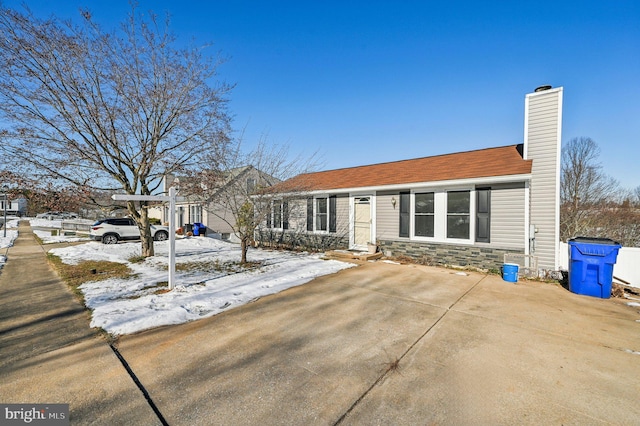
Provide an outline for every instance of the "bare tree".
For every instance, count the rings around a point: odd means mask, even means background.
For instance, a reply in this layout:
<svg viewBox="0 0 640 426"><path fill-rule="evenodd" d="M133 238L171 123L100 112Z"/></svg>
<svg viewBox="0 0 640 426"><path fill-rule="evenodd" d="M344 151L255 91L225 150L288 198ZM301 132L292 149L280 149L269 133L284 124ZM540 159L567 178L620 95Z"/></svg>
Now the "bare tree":
<svg viewBox="0 0 640 426"><path fill-rule="evenodd" d="M269 144L264 135L254 148L248 151L244 150L242 138L220 158L213 159L209 154L203 160L205 164L219 164L218 168L212 168L182 181L180 188L181 195L195 195L206 205L207 211L230 226L241 244L241 262L246 264L248 248L253 240L257 228L277 209L278 220L285 221L289 211L286 200L279 196L278 205L274 204L274 195L269 191L269 187L293 176L313 170L317 167L315 154L306 159L301 156L290 157L288 146ZM287 196L293 197L305 190L299 185L287 189Z"/></svg>
<svg viewBox="0 0 640 426"><path fill-rule="evenodd" d="M561 236L562 240L585 234L585 232L594 228L597 216L596 211L598 206L610 199L617 193L619 186L617 182L603 172L602 167L598 160L600 150L596 142L588 137L572 138L562 149L561 174Z"/></svg>
<svg viewBox="0 0 640 426"><path fill-rule="evenodd" d="M196 152L217 152L227 144L230 120L226 110L227 96L232 87L214 82L220 59L204 57L201 48L177 48L175 38L168 30L168 20L160 23L153 14L143 17L134 7L119 31L105 32L95 23L88 11L82 11L80 25L56 18L38 19L26 8L20 12L0 6L0 118L6 127L0 131L2 153L14 161L27 162L46 177L64 180L79 187L151 196L159 187L165 174L195 166ZM128 202L128 212L140 226L143 256L152 256L154 251L145 202Z"/></svg>

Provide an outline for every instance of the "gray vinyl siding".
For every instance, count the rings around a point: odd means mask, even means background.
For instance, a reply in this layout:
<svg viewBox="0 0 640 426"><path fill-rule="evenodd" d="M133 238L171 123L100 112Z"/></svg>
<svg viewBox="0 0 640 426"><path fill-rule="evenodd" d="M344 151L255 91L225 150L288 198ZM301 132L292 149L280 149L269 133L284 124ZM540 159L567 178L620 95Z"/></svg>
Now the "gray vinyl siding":
<svg viewBox="0 0 640 426"><path fill-rule="evenodd" d="M519 249L524 249L525 241L525 186L523 182L518 184L498 185L491 186L491 211L490 246Z"/></svg>
<svg viewBox="0 0 640 426"><path fill-rule="evenodd" d="M349 198L348 194L342 194L337 196L336 205L336 233L344 236L348 236L349 230Z"/></svg>
<svg viewBox="0 0 640 426"><path fill-rule="evenodd" d="M289 231L306 232L307 209L306 198L301 199L292 199L288 200L289 214ZM348 195L338 195L336 199L336 233L347 235L349 228L349 199Z"/></svg>
<svg viewBox="0 0 640 426"><path fill-rule="evenodd" d="M208 209L203 211L203 215L205 220L204 224L210 229L221 234L232 234L233 230L232 225L235 225L235 219L232 213L220 205L215 203L206 208ZM215 210L216 214L211 213Z"/></svg>
<svg viewBox="0 0 640 426"><path fill-rule="evenodd" d="M302 232L306 232L306 198L304 199L292 199L288 200L289 214L289 230L293 231Z"/></svg>
<svg viewBox="0 0 640 426"><path fill-rule="evenodd" d="M512 184L488 185L491 189L491 217L490 244L479 243L479 245L524 250L525 232L525 186L522 182ZM378 192L376 197L377 239L399 239L399 191L391 192ZM393 207L392 198L396 198L396 208Z"/></svg>
<svg viewBox="0 0 640 426"><path fill-rule="evenodd" d="M376 217L377 221L376 226L376 239L391 239L398 238L399 232L399 191L393 191L391 192L378 192L376 196ZM395 198L396 202L395 208L393 207L392 198Z"/></svg>
<svg viewBox="0 0 640 426"><path fill-rule="evenodd" d="M535 226L538 231L535 235L535 251L531 253L538 257L539 266L544 269L557 269L556 259L559 236L558 230L559 210L558 184L559 180L559 156L560 142L558 138L561 124L561 90L551 90L544 92L536 93L528 96L529 107L527 113L527 132L525 136L527 143L527 159L533 160L530 193L530 223Z"/></svg>

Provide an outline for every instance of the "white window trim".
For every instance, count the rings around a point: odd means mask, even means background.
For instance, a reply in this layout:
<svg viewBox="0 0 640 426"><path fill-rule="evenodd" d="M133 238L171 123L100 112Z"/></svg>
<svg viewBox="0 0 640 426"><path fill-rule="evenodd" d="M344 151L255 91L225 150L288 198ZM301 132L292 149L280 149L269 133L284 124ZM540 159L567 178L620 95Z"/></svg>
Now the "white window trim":
<svg viewBox="0 0 640 426"><path fill-rule="evenodd" d="M283 228L285 215L284 205L285 199L281 198L282 199L273 199L269 201L269 213L268 211L270 225L267 229L278 231L287 231L288 229ZM278 227L275 226L275 218L273 214L274 207L277 203L280 207L280 222ZM265 225L267 221L265 217Z"/></svg>
<svg viewBox="0 0 640 426"><path fill-rule="evenodd" d="M329 202L329 194L319 194L313 196L313 231L306 231L315 234L329 234L330 213ZM319 230L317 222L317 199L326 199L327 215L326 230Z"/></svg>
<svg viewBox="0 0 640 426"><path fill-rule="evenodd" d="M203 223L203 212L204 210L201 204L189 204L189 214L190 222L193 223ZM199 216L198 220L195 220L197 216Z"/></svg>
<svg viewBox="0 0 640 426"><path fill-rule="evenodd" d="M462 187L430 188L426 189L415 189L411 190L410 203L410 240L415 241L469 245L475 244L475 224L476 204L475 187L464 186ZM447 238L447 192L469 191L470 202L469 215L469 239ZM434 237L415 236L415 194L434 192Z"/></svg>

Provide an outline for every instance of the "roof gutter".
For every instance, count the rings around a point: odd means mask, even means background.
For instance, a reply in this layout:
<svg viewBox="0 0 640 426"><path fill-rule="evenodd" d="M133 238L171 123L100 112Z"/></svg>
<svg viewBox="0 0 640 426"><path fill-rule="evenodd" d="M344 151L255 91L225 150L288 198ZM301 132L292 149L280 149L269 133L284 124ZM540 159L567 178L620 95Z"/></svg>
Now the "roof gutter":
<svg viewBox="0 0 640 426"><path fill-rule="evenodd" d="M310 195L332 193L362 193L378 191L387 191L413 189L418 189L439 188L447 186L482 186L490 184L511 183L515 182L530 181L532 174L519 174L515 175L510 175L450 180L423 182L408 183L362 187L352 187L336 189L332 188L302 191L298 193L274 193L273 196L293 196L303 194Z"/></svg>

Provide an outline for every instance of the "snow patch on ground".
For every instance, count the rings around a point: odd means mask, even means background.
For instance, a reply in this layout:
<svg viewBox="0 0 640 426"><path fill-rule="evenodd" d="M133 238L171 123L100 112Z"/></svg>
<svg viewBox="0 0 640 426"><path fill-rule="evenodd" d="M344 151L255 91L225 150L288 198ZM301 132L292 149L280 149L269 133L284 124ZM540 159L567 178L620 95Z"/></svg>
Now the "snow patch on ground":
<svg viewBox="0 0 640 426"><path fill-rule="evenodd" d="M259 266L252 268L244 268L239 265L240 255L240 245L205 237L193 237L176 240L176 265L185 265L186 270L176 272L176 288L167 292L168 241L154 243L156 255L140 263L131 263L128 259L141 254L139 243L123 243L115 245L106 245L96 242L61 248L51 249L51 253L60 257L63 262L73 264L86 260L104 260L128 264L135 276L128 279L113 279L85 283L81 287L87 305L92 311L92 326L100 327L115 335L128 334L155 327L181 323L211 316L258 299L310 281L316 277L333 273L356 265L335 260L324 260L321 255L316 254L250 249L248 256L249 262L259 262Z"/></svg>
<svg viewBox="0 0 640 426"><path fill-rule="evenodd" d="M0 268L3 267L6 261L6 253L8 248L12 246L15 240L18 236L18 225L19 219L15 218L8 218L6 228L6 233L4 227L0 231Z"/></svg>
<svg viewBox="0 0 640 426"><path fill-rule="evenodd" d="M34 234L39 237L43 244L49 244L67 242L89 241L89 236L79 236L77 235L73 236L65 235L61 232L57 232L56 235L52 235L51 231L39 230L33 230Z"/></svg>

